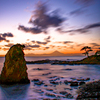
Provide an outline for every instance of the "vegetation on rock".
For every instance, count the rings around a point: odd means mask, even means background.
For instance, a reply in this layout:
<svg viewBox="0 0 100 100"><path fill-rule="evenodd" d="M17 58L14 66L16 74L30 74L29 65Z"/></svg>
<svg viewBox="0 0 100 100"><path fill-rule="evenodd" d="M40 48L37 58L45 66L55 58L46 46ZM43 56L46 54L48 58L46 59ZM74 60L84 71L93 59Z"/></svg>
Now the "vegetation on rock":
<svg viewBox="0 0 100 100"><path fill-rule="evenodd" d="M83 53L84 54L88 57L89 56L89 52L92 51L91 47L86 46L82 48L81 51L84 50L86 51Z"/></svg>

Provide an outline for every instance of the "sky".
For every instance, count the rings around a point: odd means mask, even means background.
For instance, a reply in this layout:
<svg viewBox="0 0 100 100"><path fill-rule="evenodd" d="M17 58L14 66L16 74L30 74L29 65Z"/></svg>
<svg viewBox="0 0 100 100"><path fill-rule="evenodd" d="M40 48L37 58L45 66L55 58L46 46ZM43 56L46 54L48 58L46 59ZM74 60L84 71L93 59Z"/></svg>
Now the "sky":
<svg viewBox="0 0 100 100"><path fill-rule="evenodd" d="M93 53L100 48L100 0L0 0L0 55L5 55L11 46L18 43L26 45L24 51L26 55L31 54L36 54L51 53L57 50L58 51L65 54L69 54L82 53L84 52L79 50L85 46L89 46L93 49L92 53Z"/></svg>

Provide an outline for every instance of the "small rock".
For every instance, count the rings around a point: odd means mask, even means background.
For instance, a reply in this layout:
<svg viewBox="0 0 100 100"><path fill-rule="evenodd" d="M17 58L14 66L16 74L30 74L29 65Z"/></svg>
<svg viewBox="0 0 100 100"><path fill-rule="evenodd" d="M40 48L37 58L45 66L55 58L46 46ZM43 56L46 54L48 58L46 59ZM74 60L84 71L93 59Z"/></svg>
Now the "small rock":
<svg viewBox="0 0 100 100"><path fill-rule="evenodd" d="M33 83L36 85L40 85L44 84L43 81L41 81Z"/></svg>
<svg viewBox="0 0 100 100"><path fill-rule="evenodd" d="M45 95L52 97L56 97L57 96L51 93L45 93Z"/></svg>
<svg viewBox="0 0 100 100"><path fill-rule="evenodd" d="M56 85L60 84L58 83L60 82L51 81L49 82Z"/></svg>
<svg viewBox="0 0 100 100"><path fill-rule="evenodd" d="M74 97L69 93L65 95L66 97L67 98L72 99Z"/></svg>
<svg viewBox="0 0 100 100"><path fill-rule="evenodd" d="M71 82L70 86L78 86L78 82Z"/></svg>
<svg viewBox="0 0 100 100"><path fill-rule="evenodd" d="M45 89L48 91L53 91L53 89Z"/></svg>
<svg viewBox="0 0 100 100"><path fill-rule="evenodd" d="M52 73L50 71L49 73L43 74L41 75L48 75Z"/></svg>
<svg viewBox="0 0 100 100"><path fill-rule="evenodd" d="M90 78L86 78L86 81L90 80Z"/></svg>
<svg viewBox="0 0 100 100"><path fill-rule="evenodd" d="M65 69L63 70L73 70L69 68Z"/></svg>
<svg viewBox="0 0 100 100"><path fill-rule="evenodd" d="M31 81L37 82L40 80L38 79L34 79Z"/></svg>
<svg viewBox="0 0 100 100"><path fill-rule="evenodd" d="M81 78L83 79L77 79L77 81L85 81L85 79Z"/></svg>
<svg viewBox="0 0 100 100"><path fill-rule="evenodd" d="M76 80L76 78L75 78L71 78L69 79Z"/></svg>
<svg viewBox="0 0 100 100"><path fill-rule="evenodd" d="M85 82L81 82L83 81L79 82L79 85L81 85L85 84Z"/></svg>
<svg viewBox="0 0 100 100"><path fill-rule="evenodd" d="M65 91L60 91L60 94L64 95L67 94L69 94Z"/></svg>
<svg viewBox="0 0 100 100"><path fill-rule="evenodd" d="M72 90L72 88L64 88L64 90Z"/></svg>
<svg viewBox="0 0 100 100"><path fill-rule="evenodd" d="M43 86L47 87L49 85L46 84Z"/></svg>
<svg viewBox="0 0 100 100"><path fill-rule="evenodd" d="M57 76L50 76L52 77L47 77L50 78L57 78Z"/></svg>
<svg viewBox="0 0 100 100"><path fill-rule="evenodd" d="M63 83L68 84L68 81L66 80L63 81L65 82Z"/></svg>

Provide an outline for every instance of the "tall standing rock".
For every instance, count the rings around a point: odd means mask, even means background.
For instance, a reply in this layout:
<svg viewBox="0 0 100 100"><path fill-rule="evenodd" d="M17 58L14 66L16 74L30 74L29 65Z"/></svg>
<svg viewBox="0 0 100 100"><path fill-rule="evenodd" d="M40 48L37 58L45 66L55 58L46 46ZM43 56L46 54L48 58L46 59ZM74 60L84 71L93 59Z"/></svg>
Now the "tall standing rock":
<svg viewBox="0 0 100 100"><path fill-rule="evenodd" d="M26 62L24 58L23 48L26 46L19 44L15 44L17 45L14 45L10 48L5 57L4 67L3 67L0 78L0 83L3 84L9 84L24 83L29 83L30 82L28 78L27 69Z"/></svg>

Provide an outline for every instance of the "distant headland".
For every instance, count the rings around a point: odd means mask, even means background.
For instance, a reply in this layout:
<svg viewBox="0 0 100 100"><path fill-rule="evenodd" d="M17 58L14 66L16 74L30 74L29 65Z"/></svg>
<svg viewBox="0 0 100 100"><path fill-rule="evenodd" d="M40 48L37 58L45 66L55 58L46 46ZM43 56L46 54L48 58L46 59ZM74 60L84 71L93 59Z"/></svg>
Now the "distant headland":
<svg viewBox="0 0 100 100"><path fill-rule="evenodd" d="M48 63L53 65L54 64L58 64L62 65L63 64L73 65L76 64L74 65L85 64L96 64L100 65L100 55L91 55L93 56L89 56L81 60L73 61L68 61L54 60L48 60L50 59L45 60L31 61L26 61L27 64L43 64Z"/></svg>

